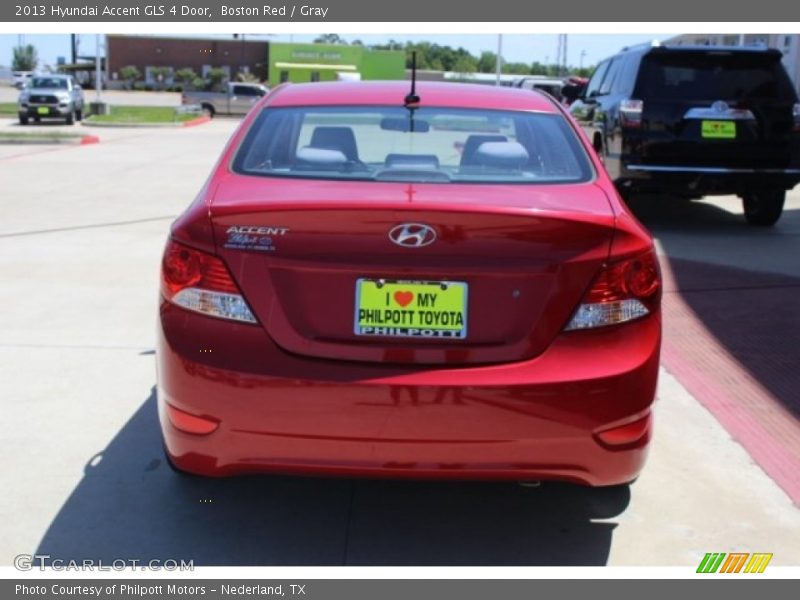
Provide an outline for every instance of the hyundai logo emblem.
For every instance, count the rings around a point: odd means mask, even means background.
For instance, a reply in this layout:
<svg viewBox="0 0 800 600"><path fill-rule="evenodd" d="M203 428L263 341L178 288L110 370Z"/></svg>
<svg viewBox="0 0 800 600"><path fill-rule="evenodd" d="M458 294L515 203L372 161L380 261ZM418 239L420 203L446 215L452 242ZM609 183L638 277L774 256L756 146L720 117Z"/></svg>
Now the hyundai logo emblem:
<svg viewBox="0 0 800 600"><path fill-rule="evenodd" d="M413 248L418 248L427 246L431 244L435 241L437 236L435 230L431 227L427 225L419 223L403 223L392 228L389 232L389 237L392 242L402 247Z"/></svg>

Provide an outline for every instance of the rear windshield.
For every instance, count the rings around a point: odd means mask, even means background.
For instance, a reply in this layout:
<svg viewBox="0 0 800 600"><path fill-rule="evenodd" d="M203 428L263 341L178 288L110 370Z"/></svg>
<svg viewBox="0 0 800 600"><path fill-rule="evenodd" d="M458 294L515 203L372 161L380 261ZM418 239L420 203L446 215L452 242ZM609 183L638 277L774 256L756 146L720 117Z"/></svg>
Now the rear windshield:
<svg viewBox="0 0 800 600"><path fill-rule="evenodd" d="M34 88L59 89L67 89L67 80L63 78L49 78L46 77L42 78L35 78L32 80L31 87Z"/></svg>
<svg viewBox="0 0 800 600"><path fill-rule="evenodd" d="M637 89L638 95L657 100L713 100L780 99L791 100L795 96L788 77L777 58L769 55L722 52L677 52L669 54L651 54L644 59Z"/></svg>
<svg viewBox="0 0 800 600"><path fill-rule="evenodd" d="M559 183L588 181L593 175L589 161L578 139L564 118L557 114L421 107L411 110L401 107L369 106L365 107L306 107L265 109L255 120L233 162L233 169L242 174L322 179L450 183Z"/></svg>

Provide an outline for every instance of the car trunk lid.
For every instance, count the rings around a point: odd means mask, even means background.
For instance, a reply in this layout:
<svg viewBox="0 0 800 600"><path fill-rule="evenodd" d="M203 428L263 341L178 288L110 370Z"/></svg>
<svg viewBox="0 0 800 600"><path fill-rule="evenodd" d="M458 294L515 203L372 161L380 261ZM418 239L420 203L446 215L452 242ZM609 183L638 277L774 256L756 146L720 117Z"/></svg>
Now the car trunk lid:
<svg viewBox="0 0 800 600"><path fill-rule="evenodd" d="M217 190L211 211L217 247L262 326L281 347L296 354L344 360L424 364L475 363L526 359L541 353L561 330L608 254L615 218L603 189L593 184L537 186L374 183L368 182L333 183L324 181L261 178L231 175ZM358 282L383 282L387 308L406 310L410 293L417 298L436 293L436 287L418 287L431 282L463 291L463 307L452 297L441 310L452 313L463 310L464 336L424 335L393 331L365 334L359 330L359 296L377 291ZM430 226L437 240L421 247L399 245L390 239L390 231L406 224ZM393 323L431 330L442 323ZM371 324L390 327L391 320ZM436 308L428 303L417 311Z"/></svg>

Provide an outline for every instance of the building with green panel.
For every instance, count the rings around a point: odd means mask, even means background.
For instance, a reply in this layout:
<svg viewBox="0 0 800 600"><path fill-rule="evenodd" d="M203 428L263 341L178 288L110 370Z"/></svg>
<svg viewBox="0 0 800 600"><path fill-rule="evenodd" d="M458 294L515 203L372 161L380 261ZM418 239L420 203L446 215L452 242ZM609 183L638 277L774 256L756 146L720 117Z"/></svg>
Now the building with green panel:
<svg viewBox="0 0 800 600"><path fill-rule="evenodd" d="M405 80L405 53L401 51L371 50L361 45L270 43L268 61L268 81L271 86L287 81L294 82L333 81L340 79L361 80Z"/></svg>

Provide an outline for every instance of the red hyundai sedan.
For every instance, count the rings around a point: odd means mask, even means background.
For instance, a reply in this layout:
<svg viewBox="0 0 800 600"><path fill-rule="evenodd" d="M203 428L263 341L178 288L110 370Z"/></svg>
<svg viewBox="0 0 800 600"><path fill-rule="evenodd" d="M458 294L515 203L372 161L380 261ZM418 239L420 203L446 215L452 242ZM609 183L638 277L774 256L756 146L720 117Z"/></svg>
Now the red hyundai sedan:
<svg viewBox="0 0 800 600"><path fill-rule="evenodd" d="M159 412L167 456L177 470L209 476L266 472L392 477L527 480L557 479L598 486L631 482L643 467L649 442L660 345L660 275L651 237L625 207L587 140L564 110L548 96L526 90L454 84L420 84L412 95L406 82L338 82L278 86L241 123L197 198L174 224L163 256L157 355Z"/></svg>

